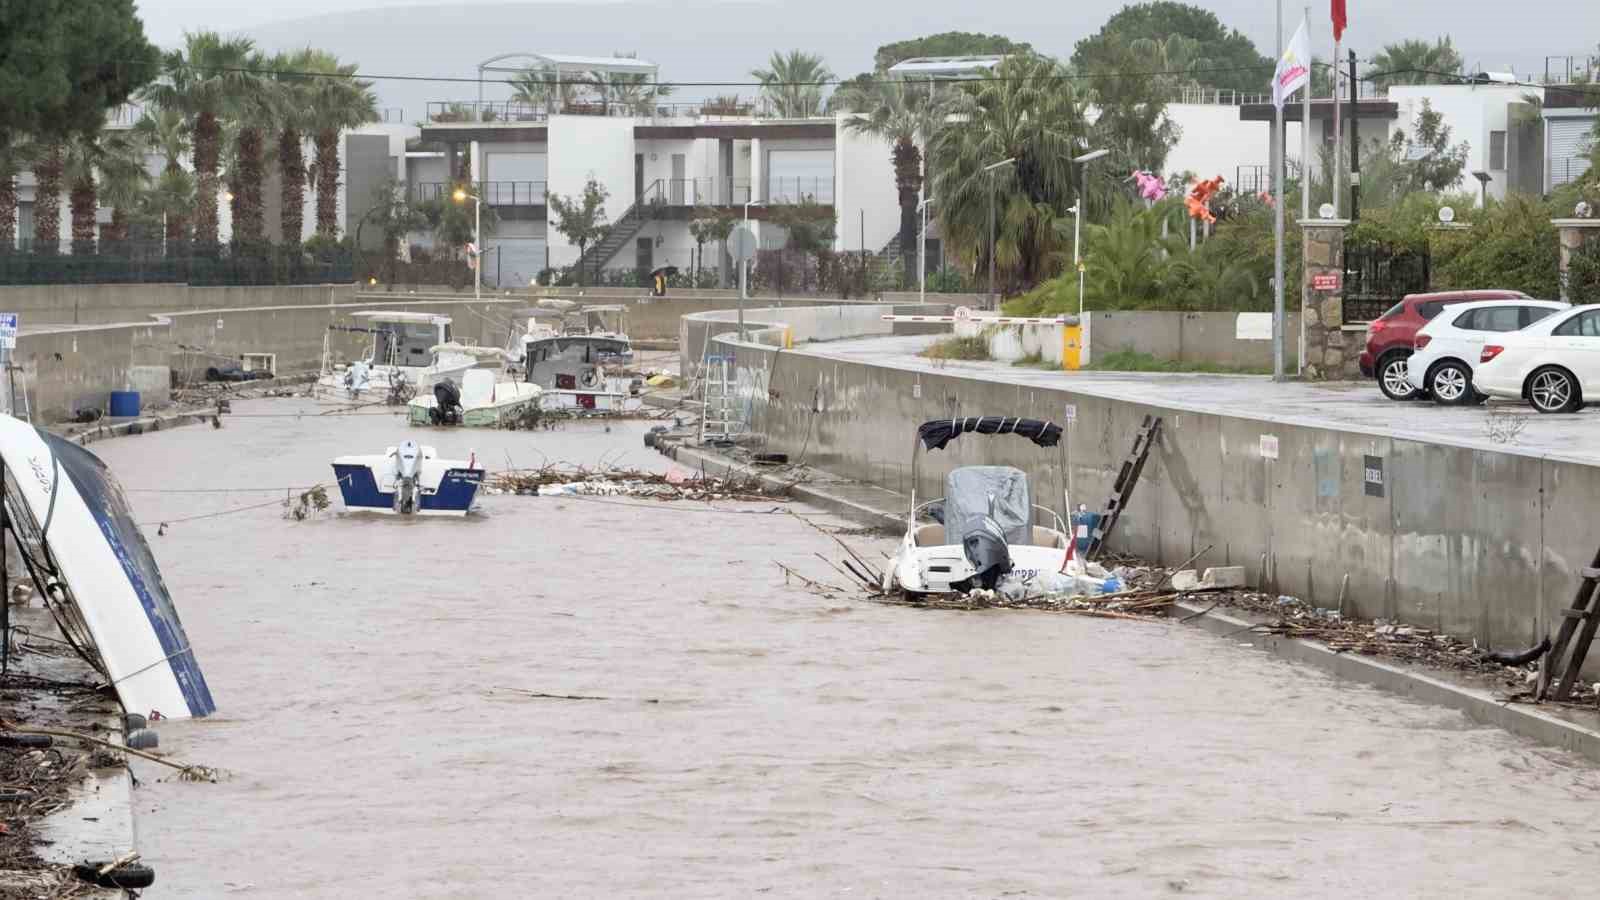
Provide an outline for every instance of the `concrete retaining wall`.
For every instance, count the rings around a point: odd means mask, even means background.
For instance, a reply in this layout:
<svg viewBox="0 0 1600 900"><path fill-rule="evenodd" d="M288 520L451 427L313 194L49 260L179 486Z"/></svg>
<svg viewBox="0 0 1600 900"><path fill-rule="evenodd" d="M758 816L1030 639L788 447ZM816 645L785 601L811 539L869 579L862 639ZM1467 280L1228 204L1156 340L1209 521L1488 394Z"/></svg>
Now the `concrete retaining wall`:
<svg viewBox="0 0 1600 900"><path fill-rule="evenodd" d="M913 315L948 314L948 307L935 305L859 303L849 304L835 302L831 305L797 307L745 309L746 337L753 343L782 347L788 341L796 345L814 341L828 341L868 335L908 334L948 330L949 326L885 322L881 317L886 314ZM690 373L699 365L716 334L737 333L738 317L736 311L717 310L687 315L680 320L678 336L681 372Z"/></svg>
<svg viewBox="0 0 1600 900"><path fill-rule="evenodd" d="M1141 310L1137 311L1100 311L1088 313L1091 365L1094 356L1116 351L1131 350L1162 359L1194 364L1207 364L1249 368L1270 369L1272 365L1272 340L1242 340L1237 337L1240 312L1189 312ZM1299 314L1290 312L1286 318L1286 360L1296 360L1299 338Z"/></svg>
<svg viewBox="0 0 1600 900"><path fill-rule="evenodd" d="M38 421L48 423L62 421L81 408L105 409L110 391L130 388L147 393L158 402L166 402L166 326L157 324L125 324L67 327L44 330L36 329L20 335L13 359L21 370L15 374L17 394L16 409L23 409L23 392ZM0 391L9 390L9 384L3 384Z"/></svg>
<svg viewBox="0 0 1600 900"><path fill-rule="evenodd" d="M1162 416L1162 432L1112 544L1160 563L1175 565L1209 544L1203 565L1243 565L1252 581L1330 609L1343 602L1347 614L1404 621L1471 639L1489 648L1524 647L1555 628L1600 540L1587 513L1600 503L1600 468L1561 459L1488 451L1138 404L1054 389L1002 384L956 373L929 374L718 340L722 352L736 352L752 430L766 436L769 450L805 454L807 462L841 475L905 492L912 488L911 454L916 426L932 418L975 414L1018 415L1061 421L1065 403L1075 403L1078 417L1064 444L1075 499L1101 508L1144 416ZM937 497L944 474L954 465L1017 464L1045 483L1036 494L1058 497L1059 456L1020 440L963 439L944 451L925 455L917 494ZM1381 469L1381 486L1368 484L1368 469Z"/></svg>

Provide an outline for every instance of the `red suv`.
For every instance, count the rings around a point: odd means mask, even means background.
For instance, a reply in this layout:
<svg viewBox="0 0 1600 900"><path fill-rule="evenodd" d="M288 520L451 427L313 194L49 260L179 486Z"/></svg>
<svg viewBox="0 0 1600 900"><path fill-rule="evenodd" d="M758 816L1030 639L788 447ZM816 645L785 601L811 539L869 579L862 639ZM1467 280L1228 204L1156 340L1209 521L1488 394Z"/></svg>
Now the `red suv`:
<svg viewBox="0 0 1600 900"><path fill-rule="evenodd" d="M1375 377L1382 392L1391 400L1407 400L1419 398L1423 394L1409 384L1406 377L1407 360L1413 352L1413 341L1417 332L1447 305L1484 300L1527 299L1528 295L1517 290L1495 290L1455 291L1407 295L1398 303L1368 325L1365 349L1358 361L1363 377Z"/></svg>

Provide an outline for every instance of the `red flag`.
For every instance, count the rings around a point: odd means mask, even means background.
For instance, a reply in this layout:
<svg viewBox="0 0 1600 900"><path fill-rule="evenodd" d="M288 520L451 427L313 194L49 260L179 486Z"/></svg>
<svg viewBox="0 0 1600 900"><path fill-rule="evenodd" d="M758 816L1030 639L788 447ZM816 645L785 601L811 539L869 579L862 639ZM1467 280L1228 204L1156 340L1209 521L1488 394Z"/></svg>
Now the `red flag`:
<svg viewBox="0 0 1600 900"><path fill-rule="evenodd" d="M1336 42L1341 41L1343 33L1347 26L1346 0L1331 0L1331 14L1334 38Z"/></svg>

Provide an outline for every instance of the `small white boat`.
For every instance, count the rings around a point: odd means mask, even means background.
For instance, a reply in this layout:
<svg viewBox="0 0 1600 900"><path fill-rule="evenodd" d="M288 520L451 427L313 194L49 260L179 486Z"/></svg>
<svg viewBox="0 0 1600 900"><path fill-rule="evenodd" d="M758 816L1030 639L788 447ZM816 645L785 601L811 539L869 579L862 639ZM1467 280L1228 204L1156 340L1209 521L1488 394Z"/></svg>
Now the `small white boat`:
<svg viewBox="0 0 1600 900"><path fill-rule="evenodd" d="M65 638L116 691L124 710L151 718L203 717L215 711L215 705L164 580L119 484L100 460L88 450L10 416L0 415L0 457L4 466L3 490L10 530L37 591L58 621Z"/></svg>
<svg viewBox="0 0 1600 900"><path fill-rule="evenodd" d="M451 340L451 317L428 313L370 310L350 314L359 324L352 326L329 325L329 332L339 331L370 335L371 340L364 354L347 365L334 364L330 353L325 350L323 368L317 384L319 388L341 399L359 400L392 397L406 401L418 393L426 393L440 380L460 381L461 374L480 365L479 357Z"/></svg>
<svg viewBox="0 0 1600 900"><path fill-rule="evenodd" d="M537 307L516 312L513 319L526 321L525 328L514 337L527 381L541 388L540 407L544 412L578 416L623 414L638 411L643 406L634 377L609 374L606 367L624 366L633 360L632 344L625 330L626 307L620 305L578 306L570 301L544 299Z"/></svg>
<svg viewBox="0 0 1600 900"><path fill-rule="evenodd" d="M474 369L463 374L460 388L449 382L438 382L430 393L414 398L408 405L408 418L411 425L462 425L470 427L502 427L520 420L539 409L541 390L538 385L501 378L499 373L486 369Z"/></svg>
<svg viewBox="0 0 1600 900"><path fill-rule="evenodd" d="M346 508L351 511L367 511L393 515L464 516L470 508L484 476L484 470L477 467L475 460L439 459L434 447L418 445L415 441L404 441L399 446L387 448L384 454L338 457L332 464Z"/></svg>
<svg viewBox="0 0 1600 900"><path fill-rule="evenodd" d="M918 504L915 494L921 451L941 449L961 434L1020 435L1042 448L1059 447L1062 428L1052 423L1019 418L989 416L930 421L919 428L912 466L913 491L905 536L884 576L883 589L914 596L995 588L1002 578L1034 593L1055 593L1064 585L1084 583L1086 568L1075 556L1068 529L1060 515L1044 506L1034 504L1026 474L1011 466L963 466L946 475L944 498ZM1064 450L1057 474L1066 471Z"/></svg>

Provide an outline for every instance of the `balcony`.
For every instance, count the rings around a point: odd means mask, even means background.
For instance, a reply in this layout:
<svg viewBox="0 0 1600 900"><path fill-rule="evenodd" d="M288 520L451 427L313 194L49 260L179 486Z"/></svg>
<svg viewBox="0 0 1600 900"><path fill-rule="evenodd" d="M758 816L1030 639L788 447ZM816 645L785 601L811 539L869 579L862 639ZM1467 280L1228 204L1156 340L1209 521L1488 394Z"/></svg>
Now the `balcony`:
<svg viewBox="0 0 1600 900"><path fill-rule="evenodd" d="M659 189L650 198L650 202L671 208L716 207L741 207L748 202L757 201L770 206L796 204L807 201L830 206L834 203L834 179L830 176L802 177L779 176L766 179L762 196L753 195L751 178L710 177L661 180Z"/></svg>
<svg viewBox="0 0 1600 900"><path fill-rule="evenodd" d="M512 101L435 101L427 103L427 124L545 124L551 115L563 115L626 118L649 121L701 121L775 119L780 118L771 102L765 98L740 99L736 97L716 98L700 101L670 102L662 100L630 102L604 101L589 97L581 97L564 103Z"/></svg>
<svg viewBox="0 0 1600 900"><path fill-rule="evenodd" d="M499 209L542 207L546 205L547 185L546 181L491 181L478 183L474 189L485 205ZM451 201L454 184L449 182L421 182L412 187L410 198L415 204L437 200Z"/></svg>

